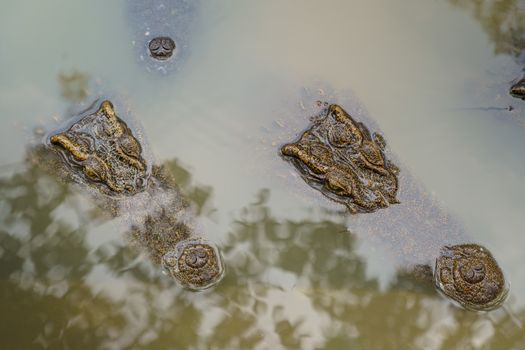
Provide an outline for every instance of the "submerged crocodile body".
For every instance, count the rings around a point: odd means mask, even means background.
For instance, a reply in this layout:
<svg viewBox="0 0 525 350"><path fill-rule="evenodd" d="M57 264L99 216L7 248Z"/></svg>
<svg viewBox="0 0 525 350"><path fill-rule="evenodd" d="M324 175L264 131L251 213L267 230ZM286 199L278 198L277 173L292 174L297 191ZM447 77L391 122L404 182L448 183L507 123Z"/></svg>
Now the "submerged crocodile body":
<svg viewBox="0 0 525 350"><path fill-rule="evenodd" d="M129 235L133 243L144 250L153 262L162 266L163 270L185 287L197 290L208 288L217 283L223 276L224 268L220 252L213 243L195 235L188 203L181 195L175 182L171 175L164 167L154 165L144 151L144 141L139 132L134 133L123 120L118 117L111 102L107 100L74 118L63 128L48 135L45 144L39 149L41 162L48 170L53 172L62 180L75 183L91 194L100 206L106 209L115 217L119 217L130 226Z"/></svg>
<svg viewBox="0 0 525 350"><path fill-rule="evenodd" d="M506 299L508 287L502 271L488 249L475 244L463 244L467 238L461 235L461 227L433 202L412 177L401 172L386 149L386 142L378 132L370 132L365 123L354 118L339 105L318 102L323 106L310 127L302 133L297 141L283 145L280 150L284 158L293 164L307 183L330 199L346 205L351 213L367 213L350 220L350 230L399 245L401 259L413 266L419 266L423 260L427 266L434 265L433 274L434 284L441 292L467 309L478 310L489 310L498 307Z"/></svg>

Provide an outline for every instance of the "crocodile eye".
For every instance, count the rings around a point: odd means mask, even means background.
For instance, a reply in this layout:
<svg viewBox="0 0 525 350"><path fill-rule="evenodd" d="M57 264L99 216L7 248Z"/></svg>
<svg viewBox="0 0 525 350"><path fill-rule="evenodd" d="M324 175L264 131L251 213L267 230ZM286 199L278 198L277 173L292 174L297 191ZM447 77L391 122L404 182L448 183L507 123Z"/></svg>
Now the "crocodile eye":
<svg viewBox="0 0 525 350"><path fill-rule="evenodd" d="M327 187L334 191L340 195L344 196L348 196L352 195L353 191L352 186L352 178L348 176L343 172L336 170L332 170L334 171L329 172L326 177L326 181Z"/></svg>
<svg viewBox="0 0 525 350"><path fill-rule="evenodd" d="M90 158L89 158L84 164L83 170L85 175L92 180L96 181L100 181L104 180L105 176L104 168L103 167L96 159Z"/></svg>
<svg viewBox="0 0 525 350"><path fill-rule="evenodd" d="M84 168L84 172L89 178L93 180L100 181L101 179L101 177L93 167L89 166L85 166Z"/></svg>
<svg viewBox="0 0 525 350"><path fill-rule="evenodd" d="M139 144L135 138L129 135L125 134L119 138L119 144L122 150L128 155L135 158L140 158L141 150L140 144Z"/></svg>
<svg viewBox="0 0 525 350"><path fill-rule="evenodd" d="M333 115L337 118L340 118L342 114L342 108L339 106L334 104L329 107L329 112L335 114Z"/></svg>

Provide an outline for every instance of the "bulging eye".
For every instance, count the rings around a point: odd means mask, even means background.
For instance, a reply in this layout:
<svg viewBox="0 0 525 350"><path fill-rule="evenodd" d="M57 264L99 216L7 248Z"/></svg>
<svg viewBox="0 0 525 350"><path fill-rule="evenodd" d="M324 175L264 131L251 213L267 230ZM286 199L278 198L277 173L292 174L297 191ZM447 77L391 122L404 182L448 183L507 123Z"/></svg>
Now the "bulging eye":
<svg viewBox="0 0 525 350"><path fill-rule="evenodd" d="M84 168L84 172L90 179L100 181L101 179L101 177L96 171L93 167L89 166L85 166Z"/></svg>
<svg viewBox="0 0 525 350"><path fill-rule="evenodd" d="M83 170L85 175L92 180L96 181L100 181L104 180L105 175L103 166L101 165L97 159L89 158L84 164Z"/></svg>
<svg viewBox="0 0 525 350"><path fill-rule="evenodd" d="M140 157L141 149L140 145L134 137L125 134L121 137L119 139L119 144L124 153L125 153L130 156L138 159Z"/></svg>
<svg viewBox="0 0 525 350"><path fill-rule="evenodd" d="M333 114L338 121L342 116L343 114L343 111L341 107L337 105L334 104L329 107L329 112Z"/></svg>

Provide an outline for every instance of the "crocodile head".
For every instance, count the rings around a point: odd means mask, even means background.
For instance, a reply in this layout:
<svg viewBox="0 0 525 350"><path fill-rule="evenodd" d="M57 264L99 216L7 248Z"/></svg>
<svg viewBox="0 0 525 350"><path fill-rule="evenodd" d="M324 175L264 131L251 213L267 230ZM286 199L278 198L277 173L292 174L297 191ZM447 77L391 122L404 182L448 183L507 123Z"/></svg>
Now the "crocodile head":
<svg viewBox="0 0 525 350"><path fill-rule="evenodd" d="M124 122L116 114L110 101L103 101L96 112L85 115L72 124L65 130L52 134L49 138L49 144L61 154L71 175L76 181L96 188L107 195L125 194L133 194L141 191L145 188L148 178L148 167L142 156L142 148L138 140Z"/></svg>

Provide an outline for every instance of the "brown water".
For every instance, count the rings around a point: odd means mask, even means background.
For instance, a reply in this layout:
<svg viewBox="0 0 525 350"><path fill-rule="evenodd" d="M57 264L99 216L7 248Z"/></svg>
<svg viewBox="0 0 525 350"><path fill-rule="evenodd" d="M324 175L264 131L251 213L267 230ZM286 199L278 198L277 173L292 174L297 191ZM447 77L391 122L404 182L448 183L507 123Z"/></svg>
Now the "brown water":
<svg viewBox="0 0 525 350"><path fill-rule="evenodd" d="M137 57L135 31L124 1L86 1L4 1L0 15L0 201L0 348L116 349L525 349L525 253L524 186L525 102L506 96L511 81L522 76L525 3L518 1L283 1L201 3L193 15L193 30L188 40L189 51L167 75L150 73ZM512 286L506 308L480 314L462 310L399 269L407 241L382 242L356 231L356 221L295 177L292 168L278 157L278 145L296 137L307 125L309 115L301 115L301 103L321 87L376 121L394 153L434 198L463 225L466 238L491 248ZM72 102L89 104L93 97L103 94L121 102L141 125L159 163L168 163L186 195L194 201L202 229L223 249L227 271L218 287L198 294L183 290L126 245L123 224L109 218L83 195L60 184L24 158L37 127L52 128L73 109Z"/></svg>

